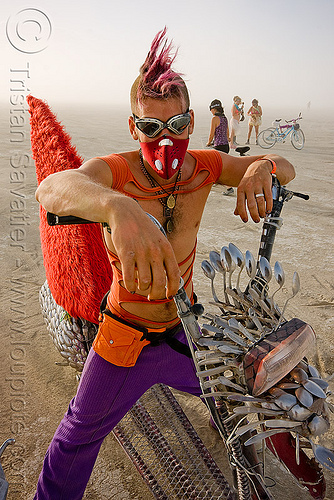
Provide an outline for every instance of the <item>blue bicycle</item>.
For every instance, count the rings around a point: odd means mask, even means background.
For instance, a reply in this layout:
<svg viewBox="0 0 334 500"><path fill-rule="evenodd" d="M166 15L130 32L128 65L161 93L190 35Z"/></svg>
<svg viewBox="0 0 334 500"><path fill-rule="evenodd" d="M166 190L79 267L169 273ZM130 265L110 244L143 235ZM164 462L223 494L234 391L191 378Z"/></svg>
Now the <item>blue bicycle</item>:
<svg viewBox="0 0 334 500"><path fill-rule="evenodd" d="M286 125L280 125L281 119L275 120L273 123L274 127L267 128L259 133L258 138L258 145L264 149L268 149L274 146L278 142L285 142L286 138L290 133L291 144L295 149L300 150L303 148L305 142L305 138L304 134L299 125L298 120L302 119L301 112L298 117L298 118L286 121Z"/></svg>

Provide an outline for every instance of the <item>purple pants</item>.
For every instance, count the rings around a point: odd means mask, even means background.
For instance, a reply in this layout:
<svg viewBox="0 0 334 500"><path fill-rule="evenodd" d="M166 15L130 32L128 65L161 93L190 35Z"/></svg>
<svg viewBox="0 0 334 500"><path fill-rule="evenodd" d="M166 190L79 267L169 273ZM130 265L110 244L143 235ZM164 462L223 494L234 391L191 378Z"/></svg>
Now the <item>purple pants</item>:
<svg viewBox="0 0 334 500"><path fill-rule="evenodd" d="M106 361L91 349L83 371L77 394L70 403L68 410L60 424L47 451L34 500L78 500L82 498L102 442L138 399L154 384L161 383L182 391L197 395L201 393L198 380L192 360L170 348L165 342L156 347L146 346L141 353L135 366L130 368L118 367ZM182 330L174 337L186 344L185 335Z"/></svg>

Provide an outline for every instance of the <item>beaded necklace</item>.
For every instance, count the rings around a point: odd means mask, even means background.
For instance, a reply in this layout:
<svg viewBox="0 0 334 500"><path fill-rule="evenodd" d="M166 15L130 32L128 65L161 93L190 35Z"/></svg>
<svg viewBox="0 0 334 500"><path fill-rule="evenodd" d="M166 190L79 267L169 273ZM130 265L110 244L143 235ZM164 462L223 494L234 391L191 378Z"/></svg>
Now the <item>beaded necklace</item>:
<svg viewBox="0 0 334 500"><path fill-rule="evenodd" d="M173 214L176 203L177 196L176 192L179 188L177 184L181 177L181 168L179 169L172 192L170 193L164 189L155 178L152 177L145 167L141 150L139 150L140 167L142 172L148 180L152 188L160 187L160 191L155 194L161 195L164 194L169 195L166 197L158 198L163 207L163 214L166 219L164 224L164 228L169 234L174 230L175 226L173 219Z"/></svg>

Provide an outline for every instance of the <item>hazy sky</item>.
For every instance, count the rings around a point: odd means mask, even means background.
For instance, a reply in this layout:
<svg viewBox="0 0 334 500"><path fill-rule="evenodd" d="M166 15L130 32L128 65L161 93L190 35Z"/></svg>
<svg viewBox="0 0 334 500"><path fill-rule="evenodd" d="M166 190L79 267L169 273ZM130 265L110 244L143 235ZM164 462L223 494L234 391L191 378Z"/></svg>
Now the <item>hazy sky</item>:
<svg viewBox="0 0 334 500"><path fill-rule="evenodd" d="M334 0L280 0L272 2L265 0L97 0L46 0L29 3L12 0L1 0L1 32L0 36L1 70L0 96L2 101L8 101L12 75L28 75L17 72L29 66L29 88L32 94L51 103L97 103L127 104L130 86L138 74L138 70L146 55L154 35L166 25L169 36L180 50L174 68L183 73L188 83L193 106L207 106L212 99L220 98L229 109L233 95L240 94L247 106L255 96L263 106L290 107L295 111L305 109L309 100L313 109L334 107L334 67L333 63L334 33Z"/></svg>

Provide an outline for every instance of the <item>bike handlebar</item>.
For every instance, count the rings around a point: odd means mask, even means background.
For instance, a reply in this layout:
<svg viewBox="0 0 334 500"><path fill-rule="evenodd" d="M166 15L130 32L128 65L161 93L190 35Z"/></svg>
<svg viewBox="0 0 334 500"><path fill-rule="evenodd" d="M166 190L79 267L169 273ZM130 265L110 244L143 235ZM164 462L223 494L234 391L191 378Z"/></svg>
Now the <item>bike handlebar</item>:
<svg viewBox="0 0 334 500"><path fill-rule="evenodd" d="M47 221L49 226L67 225L82 224L90 224L94 223L93 221L74 216L59 216L50 212L47 212Z"/></svg>
<svg viewBox="0 0 334 500"><path fill-rule="evenodd" d="M267 258L268 262L270 260L277 229L279 229L282 223L282 219L280 217L284 202L289 201L294 196L307 200L309 199L309 195L288 190L285 186L281 186L276 176L273 176L272 192L273 196L273 207L272 211L264 221L259 252L259 258L262 256Z"/></svg>
<svg viewBox="0 0 334 500"><path fill-rule="evenodd" d="M308 200L309 199L309 195L304 195L306 194L291 191L291 192L293 195L294 196L301 198L305 200Z"/></svg>
<svg viewBox="0 0 334 500"><path fill-rule="evenodd" d="M290 121L286 120L285 121L286 123L290 123L292 122L296 123L298 120L302 119L302 116L297 117L296 119L288 120Z"/></svg>
<svg viewBox="0 0 334 500"><path fill-rule="evenodd" d="M273 176L273 189L272 187L274 202L274 207L273 211L277 212L277 208L275 208L275 202L278 203L281 196L282 200L282 205L280 208L279 213L280 213L284 202L289 200L294 196L307 200L309 199L309 195L292 191L283 186L281 186L277 178ZM95 222L87 219L80 218L75 216L59 216L50 212L47 212L47 221L50 226L66 225L83 224L91 224ZM280 214L275 213L275 217ZM107 225L105 222L103 225Z"/></svg>

